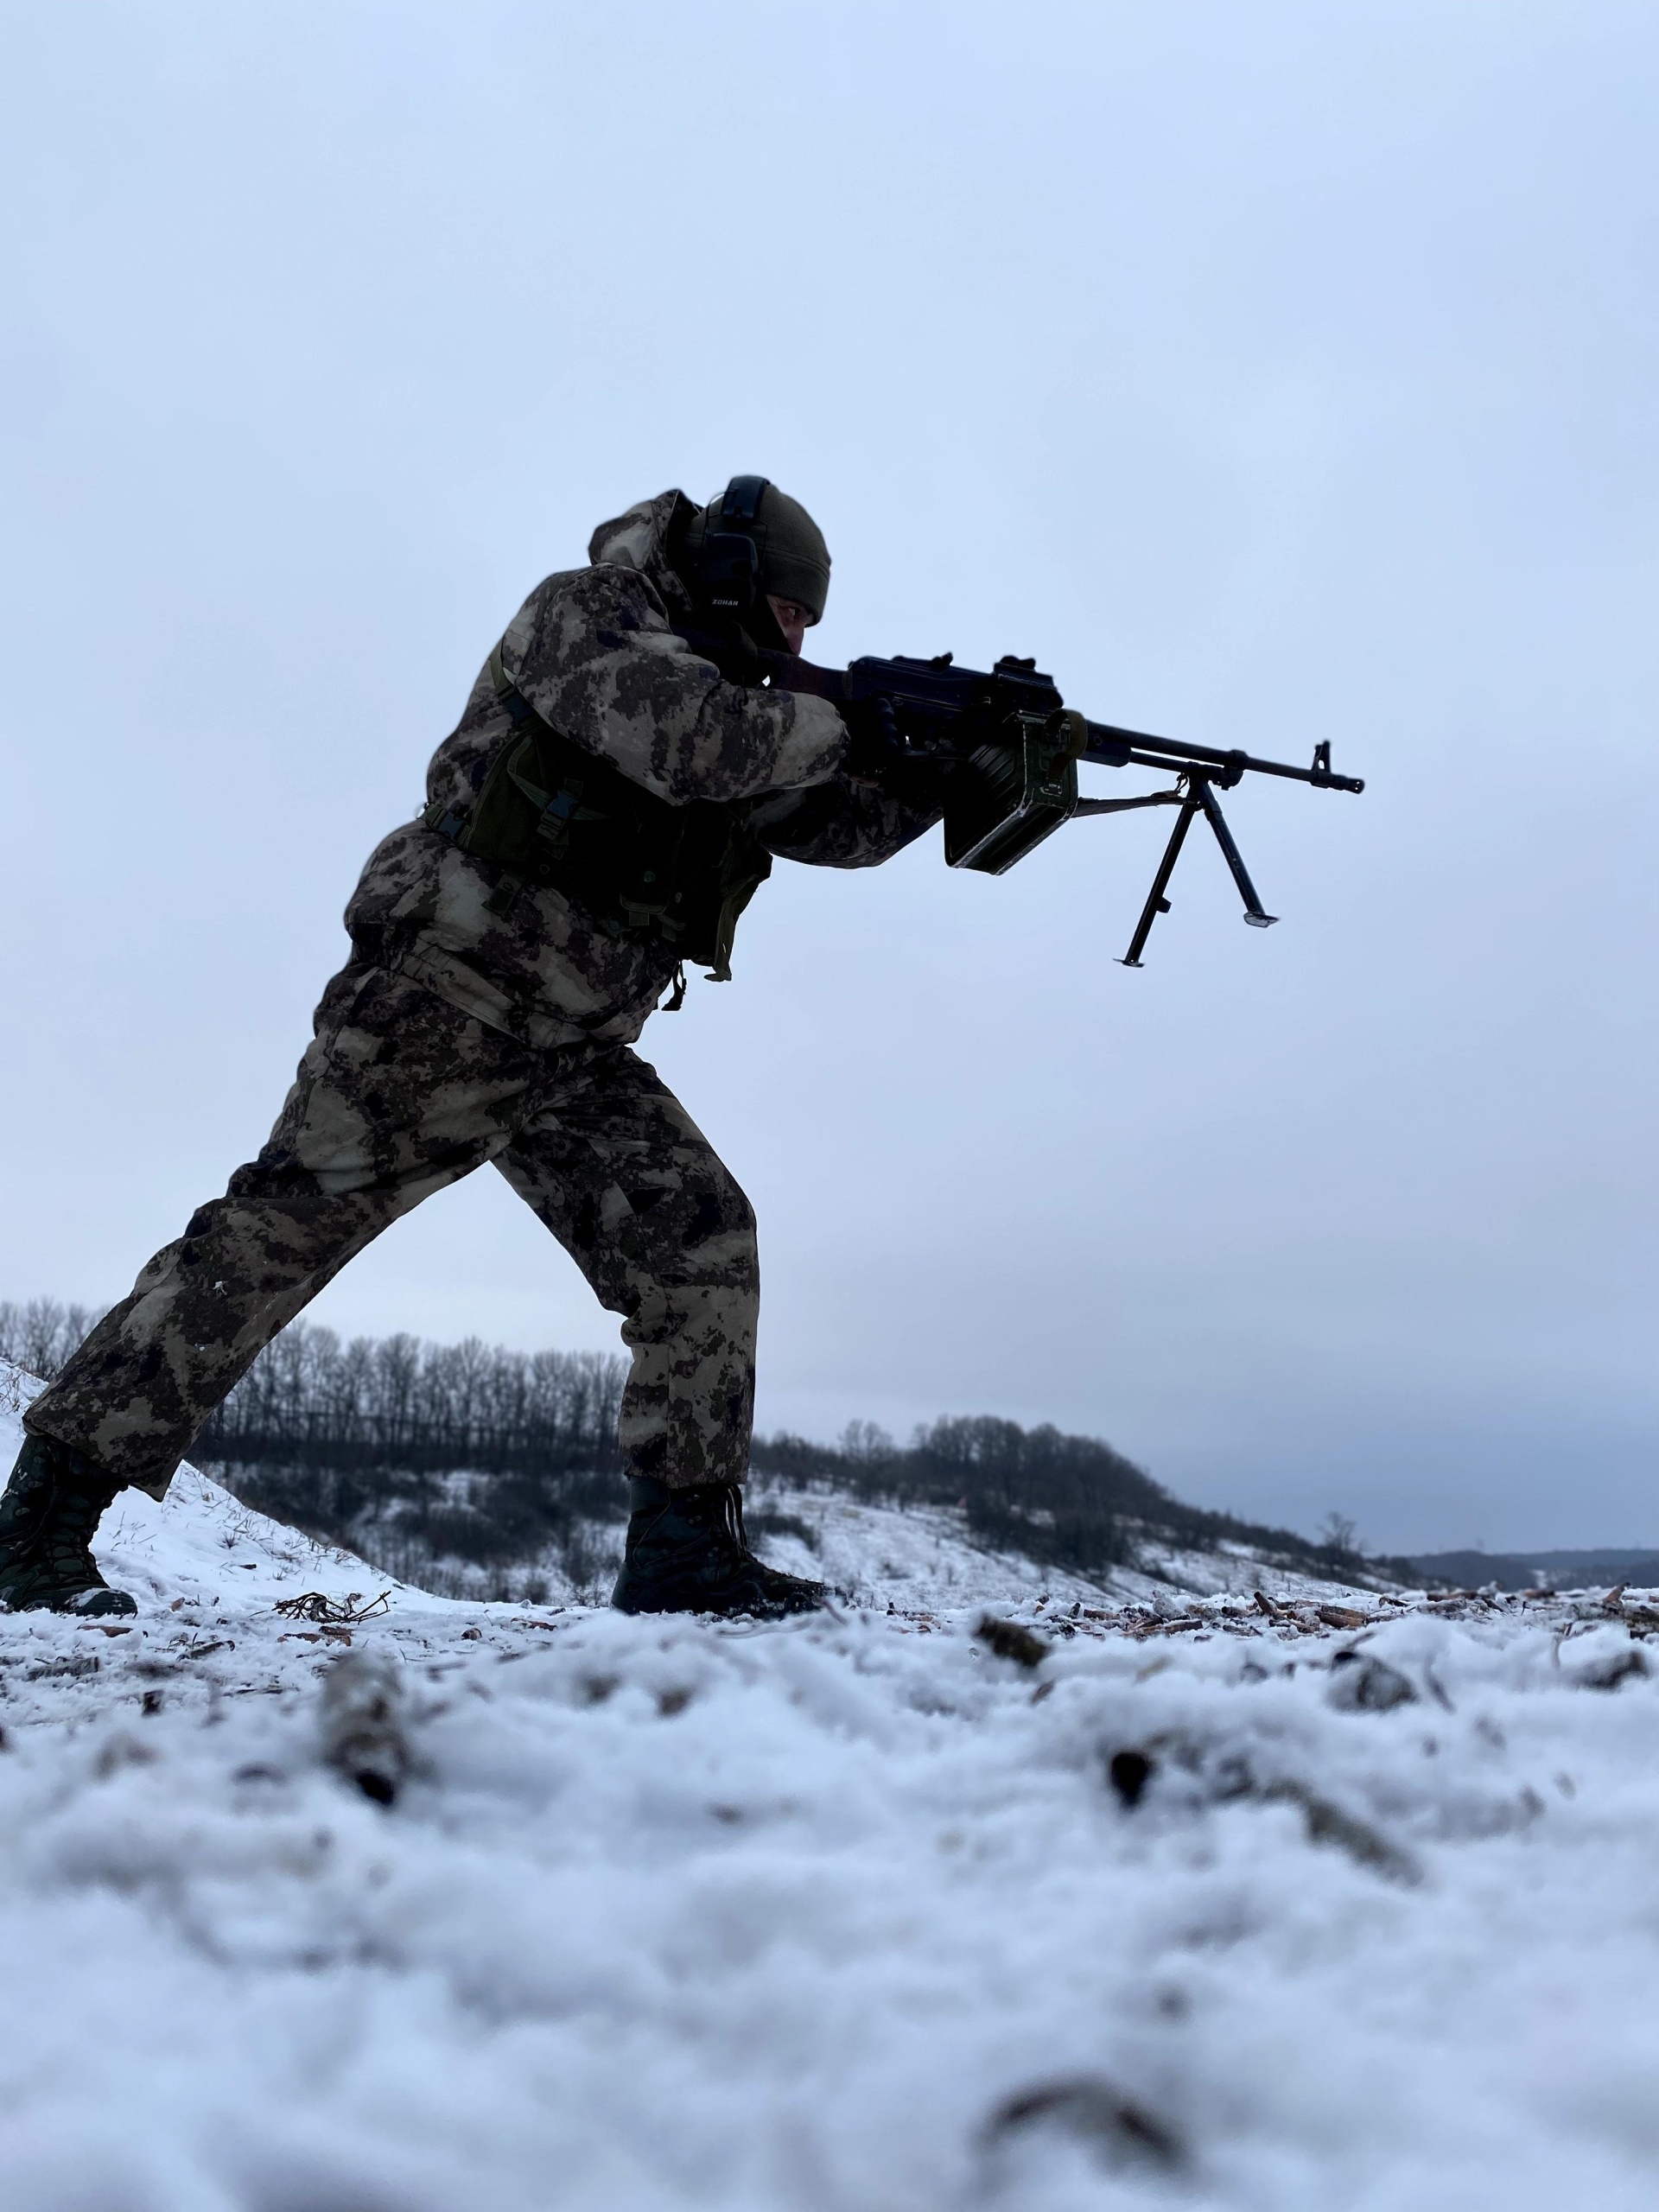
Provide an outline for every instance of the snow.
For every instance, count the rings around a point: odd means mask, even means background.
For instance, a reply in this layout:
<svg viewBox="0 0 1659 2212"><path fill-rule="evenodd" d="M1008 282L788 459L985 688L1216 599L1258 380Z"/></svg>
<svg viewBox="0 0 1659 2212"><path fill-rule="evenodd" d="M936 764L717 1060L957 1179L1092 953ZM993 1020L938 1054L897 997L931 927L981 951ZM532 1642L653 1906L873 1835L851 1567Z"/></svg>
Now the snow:
<svg viewBox="0 0 1659 2212"><path fill-rule="evenodd" d="M935 2212L1216 2206L1269 2212L1649 2205L1659 2173L1659 1683L1643 1643L1659 1611L1631 1592L1548 1600L1324 1599L1156 1593L1162 1612L979 1562L973 1587L938 1529L839 1521L868 1601L774 1627L628 1620L594 1608L490 1605L429 1598L282 1530L187 1472L161 1509L128 1494L99 1551L142 1607L125 1632L38 1614L1 1617L0 2165L8 2212ZM397 1686L413 1774L391 1807L374 1803L326 1763L321 1677L366 1656ZM999 1656L974 1633L988 1603L1049 1641L1036 1667Z"/></svg>

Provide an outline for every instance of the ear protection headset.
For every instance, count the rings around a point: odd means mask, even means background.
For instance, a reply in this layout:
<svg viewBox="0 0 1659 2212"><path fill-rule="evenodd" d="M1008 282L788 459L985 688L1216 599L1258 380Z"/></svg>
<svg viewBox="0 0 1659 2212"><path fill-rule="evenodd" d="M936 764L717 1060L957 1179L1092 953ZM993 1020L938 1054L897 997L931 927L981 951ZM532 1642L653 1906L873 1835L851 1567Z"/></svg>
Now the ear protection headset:
<svg viewBox="0 0 1659 2212"><path fill-rule="evenodd" d="M741 618L751 613L760 594L760 554L754 537L732 524L753 525L769 480L755 475L739 475L731 479L721 500L717 514L706 526L695 556L697 589L704 603L713 609Z"/></svg>

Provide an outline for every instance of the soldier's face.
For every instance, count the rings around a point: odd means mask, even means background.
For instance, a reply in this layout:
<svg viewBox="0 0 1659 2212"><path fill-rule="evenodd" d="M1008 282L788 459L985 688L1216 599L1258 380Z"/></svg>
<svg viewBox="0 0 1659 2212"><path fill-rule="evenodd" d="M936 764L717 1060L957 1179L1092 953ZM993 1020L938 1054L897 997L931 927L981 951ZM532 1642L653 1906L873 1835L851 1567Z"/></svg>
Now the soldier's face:
<svg viewBox="0 0 1659 2212"><path fill-rule="evenodd" d="M769 602L785 639L789 652L797 657L802 652L805 629L810 626L809 611L790 600L768 594Z"/></svg>

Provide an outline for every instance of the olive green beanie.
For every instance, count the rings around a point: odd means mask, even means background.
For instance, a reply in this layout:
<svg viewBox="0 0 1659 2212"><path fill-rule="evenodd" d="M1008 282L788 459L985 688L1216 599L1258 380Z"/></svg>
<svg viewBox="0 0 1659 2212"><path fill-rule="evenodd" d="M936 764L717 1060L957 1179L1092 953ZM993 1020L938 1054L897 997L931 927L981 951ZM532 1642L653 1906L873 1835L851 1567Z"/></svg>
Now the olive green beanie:
<svg viewBox="0 0 1659 2212"><path fill-rule="evenodd" d="M768 481L760 496L753 522L721 516L722 493L695 515L686 532L687 550L695 556L709 531L748 536L757 547L762 589L767 595L793 601L806 610L813 624L822 619L830 582L830 557L823 536L804 507Z"/></svg>

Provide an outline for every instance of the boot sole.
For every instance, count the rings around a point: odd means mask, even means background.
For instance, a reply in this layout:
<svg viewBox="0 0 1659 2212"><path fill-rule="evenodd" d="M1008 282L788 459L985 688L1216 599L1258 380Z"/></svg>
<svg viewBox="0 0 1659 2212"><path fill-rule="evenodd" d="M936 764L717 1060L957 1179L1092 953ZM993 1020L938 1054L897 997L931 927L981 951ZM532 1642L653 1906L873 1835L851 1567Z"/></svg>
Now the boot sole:
<svg viewBox="0 0 1659 2212"><path fill-rule="evenodd" d="M136 1616L139 1609L135 1600L124 1592L105 1588L55 1595L0 1596L0 1608L13 1614L44 1611L85 1618ZM84 1597L88 1602L76 1602Z"/></svg>
<svg viewBox="0 0 1659 2212"><path fill-rule="evenodd" d="M636 1597L619 1588L612 1592L611 1607L629 1616L702 1615L712 1618L776 1619L824 1609L829 1596L799 1604L760 1601L725 1604L704 1596L682 1600L645 1594Z"/></svg>

